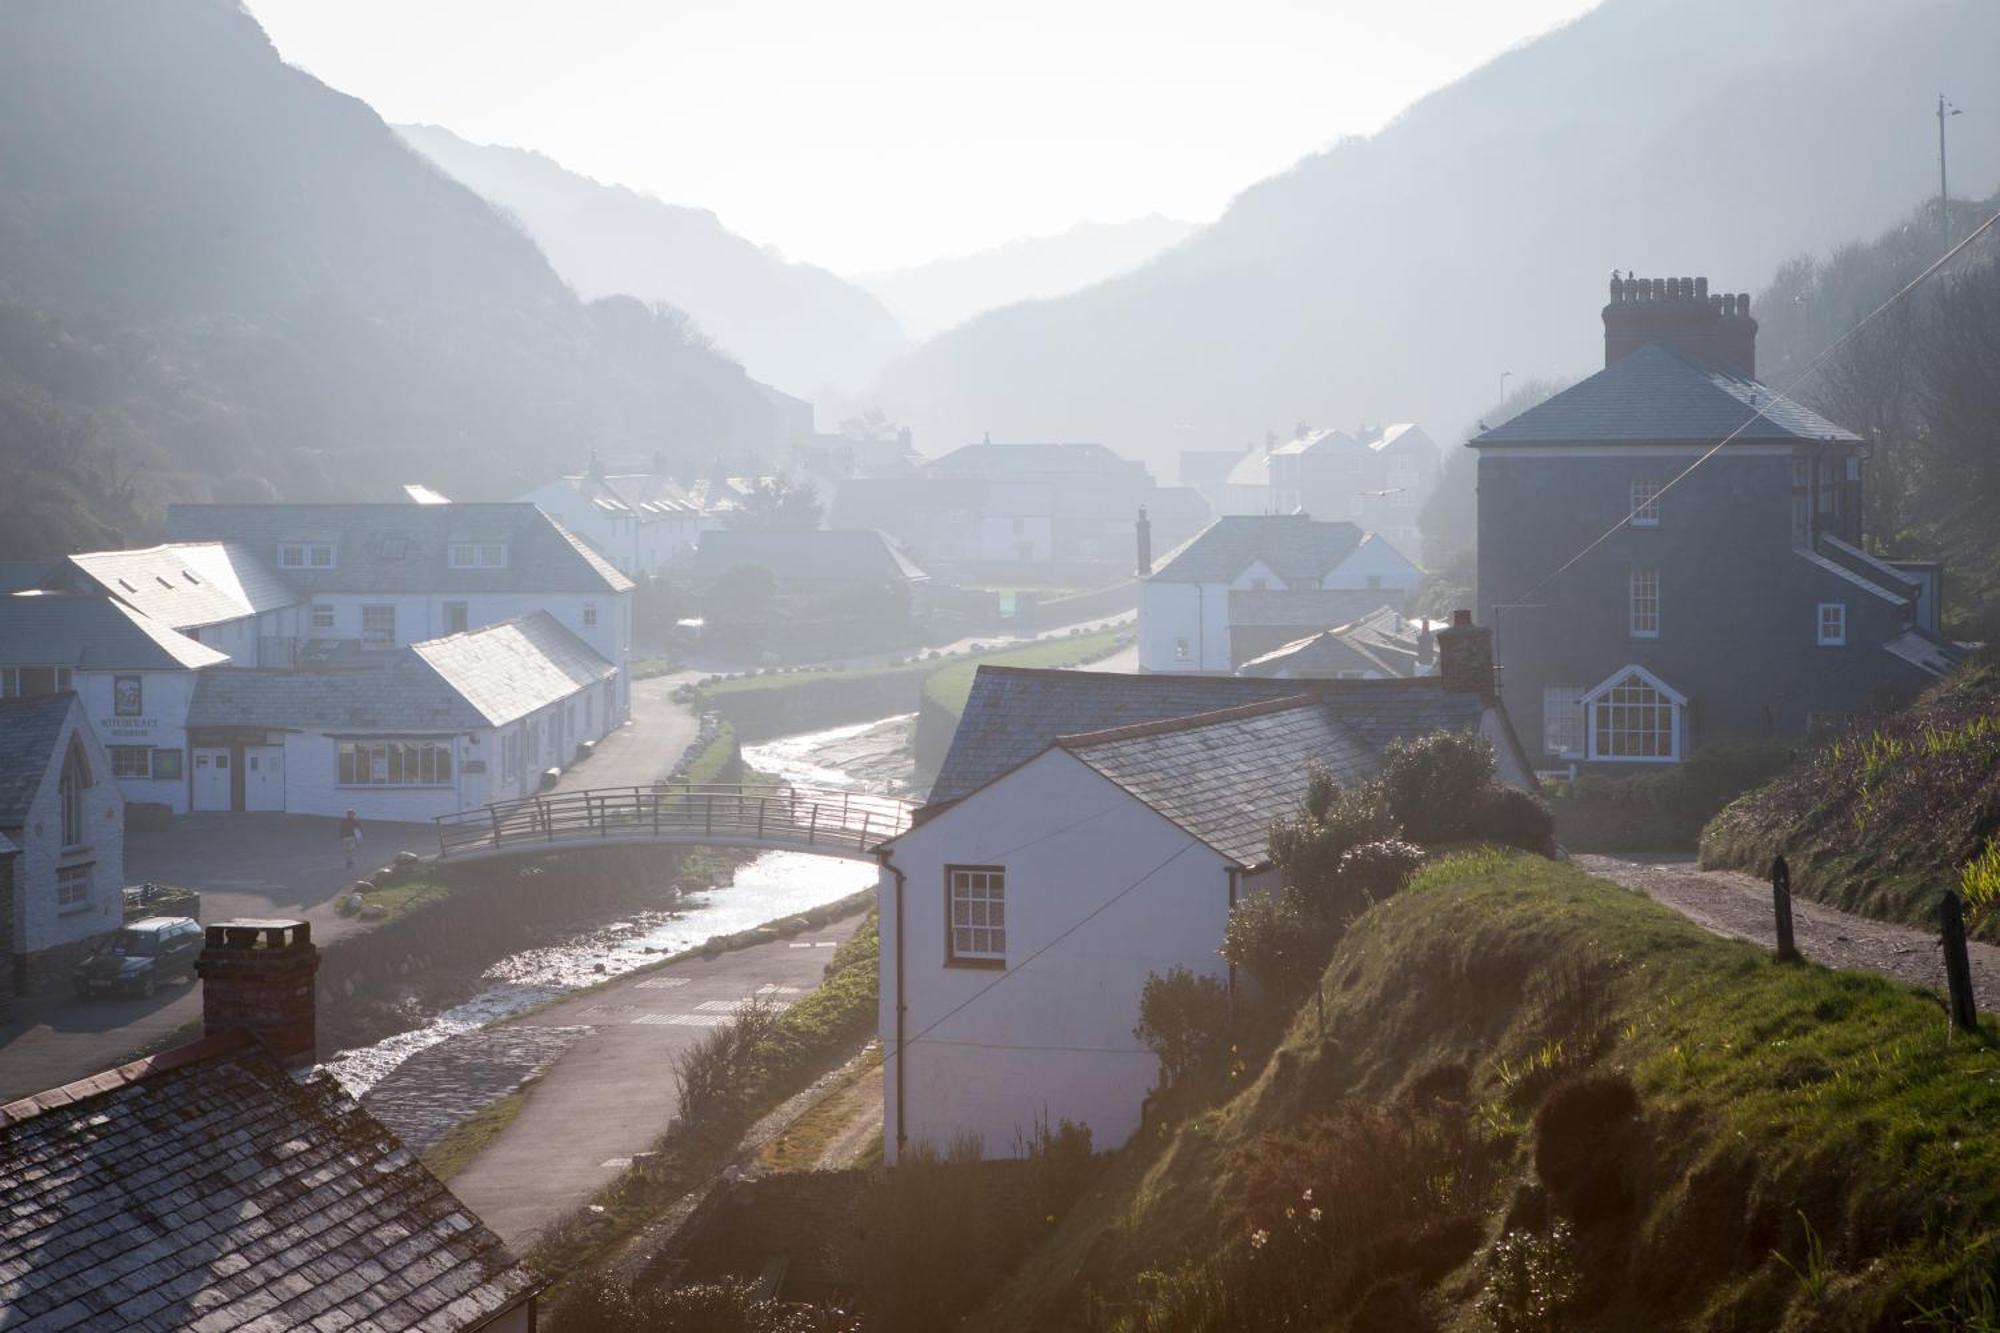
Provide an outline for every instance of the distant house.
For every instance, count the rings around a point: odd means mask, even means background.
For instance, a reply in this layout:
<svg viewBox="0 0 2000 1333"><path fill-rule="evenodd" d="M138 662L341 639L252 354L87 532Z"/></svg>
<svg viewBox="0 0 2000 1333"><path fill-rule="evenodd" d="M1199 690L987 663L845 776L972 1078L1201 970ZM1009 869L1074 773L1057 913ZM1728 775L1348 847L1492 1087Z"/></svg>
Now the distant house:
<svg viewBox="0 0 2000 1333"><path fill-rule="evenodd" d="M1482 617L1495 625L1508 698L1547 762L1617 765L1676 763L1707 741L1735 737L1798 737L1817 725L1905 697L1949 670L1963 653L1940 636L1941 569L1868 554L1861 526L1867 449L1856 435L1755 380L1755 329L1747 295L1711 295L1706 280L1614 278L1604 317L1605 369L1469 442L1479 453L1478 599Z"/></svg>
<svg viewBox="0 0 2000 1333"><path fill-rule="evenodd" d="M1141 585L1139 624L1140 667L1145 672L1224 672L1316 631L1343 624L1386 604L1400 608L1414 596L1422 580L1422 570L1385 540L1345 522L1323 522L1302 514L1223 517L1165 560Z"/></svg>
<svg viewBox="0 0 2000 1333"><path fill-rule="evenodd" d="M660 575L689 563L701 534L722 526L723 514L698 502L689 491L670 478L655 472L608 472L594 462L587 472L562 477L520 497L523 502L534 504L586 541L627 576Z"/></svg>
<svg viewBox="0 0 2000 1333"><path fill-rule="evenodd" d="M84 1333L171 1329L360 1329L436 1333L532 1333L542 1279L528 1269L399 1140L323 1071L305 1076L315 1052L314 975L319 960L302 921L252 921L211 924L201 958L205 1036L194 1042L0 1107L0 1294L7 1326Z"/></svg>
<svg viewBox="0 0 2000 1333"><path fill-rule="evenodd" d="M18 850L11 867L11 900L5 929L7 954L0 962L18 993L38 989L63 976L83 952L121 924L125 803L112 772L111 758L93 733L78 695L68 692L0 699L0 838Z"/></svg>
<svg viewBox="0 0 2000 1333"><path fill-rule="evenodd" d="M1313 429L1269 451L1271 511L1280 514L1309 513L1323 520L1348 521L1379 534L1408 552L1422 549L1417 515L1435 487L1441 468L1441 454L1436 444L1419 426L1408 422L1348 430Z"/></svg>
<svg viewBox="0 0 2000 1333"><path fill-rule="evenodd" d="M885 846L878 895L882 939L881 1036L885 1054L885 1151L890 1162L921 1142L944 1148L972 1137L989 1157L1015 1154L1041 1121L1086 1124L1098 1149L1117 1148L1136 1130L1158 1063L1132 1036L1145 977L1177 967L1216 977L1227 973L1218 953L1231 904L1276 882L1266 849L1269 822L1297 805L1314 762L1349 780L1372 774L1388 741L1440 730L1475 730L1494 740L1504 780L1525 786L1533 775L1494 695L1489 636L1469 625L1440 636L1447 667L1439 677L1373 681L1290 681L1234 677L1141 676L981 667L946 761L915 826Z"/></svg>
<svg viewBox="0 0 2000 1333"><path fill-rule="evenodd" d="M546 769L568 767L581 743L597 741L618 723L618 671L550 612L536 611L515 620L417 643L357 668L219 671L199 680L188 714L193 810L279 811L334 817L352 808L364 819L415 821L534 794Z"/></svg>
<svg viewBox="0 0 2000 1333"><path fill-rule="evenodd" d="M76 554L68 557L68 584L75 590L115 598L160 624L226 654L234 664L245 666L283 666L293 662L298 640L306 635L306 598L272 571L265 559L240 543L196 542L160 545L149 548Z"/></svg>
<svg viewBox="0 0 2000 1333"><path fill-rule="evenodd" d="M84 594L24 593L0 598L0 698L30 698L74 691L90 730L108 749L102 775L116 782L127 801L163 804L177 813L187 811L187 715L198 676L228 666L226 655L154 620L122 601Z"/></svg>
<svg viewBox="0 0 2000 1333"><path fill-rule="evenodd" d="M1375 611L1334 628L1293 641L1245 662L1238 670L1241 675L1288 679L1397 679L1431 674L1436 668L1435 634L1444 624L1408 619L1391 607L1378 607Z"/></svg>

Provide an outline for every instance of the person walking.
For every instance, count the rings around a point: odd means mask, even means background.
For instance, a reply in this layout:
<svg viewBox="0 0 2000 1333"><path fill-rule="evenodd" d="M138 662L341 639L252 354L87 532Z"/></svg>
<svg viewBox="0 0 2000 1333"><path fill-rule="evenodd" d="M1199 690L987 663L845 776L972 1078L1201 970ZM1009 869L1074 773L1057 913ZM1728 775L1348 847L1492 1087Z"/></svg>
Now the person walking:
<svg viewBox="0 0 2000 1333"><path fill-rule="evenodd" d="M355 853L357 845L363 838L356 812L352 809L348 809L339 826L339 838L345 857L346 868L351 869L355 866Z"/></svg>

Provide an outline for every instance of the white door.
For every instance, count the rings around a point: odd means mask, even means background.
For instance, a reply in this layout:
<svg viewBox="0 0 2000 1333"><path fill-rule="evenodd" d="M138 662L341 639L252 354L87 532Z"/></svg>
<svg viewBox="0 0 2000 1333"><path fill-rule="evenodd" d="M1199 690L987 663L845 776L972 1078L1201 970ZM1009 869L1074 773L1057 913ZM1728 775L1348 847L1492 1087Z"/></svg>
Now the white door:
<svg viewBox="0 0 2000 1333"><path fill-rule="evenodd" d="M250 811L281 811L285 809L284 790L284 763L282 746L255 746L245 750L245 810Z"/></svg>
<svg viewBox="0 0 2000 1333"><path fill-rule="evenodd" d="M194 769L193 790L193 808L197 811L227 811L231 809L231 794L230 751L225 748L196 748L193 752Z"/></svg>

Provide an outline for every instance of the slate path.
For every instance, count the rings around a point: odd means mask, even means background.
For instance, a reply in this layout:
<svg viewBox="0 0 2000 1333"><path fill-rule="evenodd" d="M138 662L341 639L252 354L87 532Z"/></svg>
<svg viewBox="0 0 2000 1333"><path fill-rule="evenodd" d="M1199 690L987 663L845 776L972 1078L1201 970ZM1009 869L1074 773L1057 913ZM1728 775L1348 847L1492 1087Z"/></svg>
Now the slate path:
<svg viewBox="0 0 2000 1333"><path fill-rule="evenodd" d="M1775 930L1770 885L1765 881L1738 871L1699 870L1690 858L1580 854L1573 859L1582 870L1651 896L1714 933L1747 940L1767 949L1775 948ZM1797 948L1806 959L1831 967L1872 971L1900 982L1944 992L1944 971L1936 933L1854 915L1795 895L1793 913ZM1981 1012L2000 1010L2000 947L1973 942L1970 949L1974 988Z"/></svg>

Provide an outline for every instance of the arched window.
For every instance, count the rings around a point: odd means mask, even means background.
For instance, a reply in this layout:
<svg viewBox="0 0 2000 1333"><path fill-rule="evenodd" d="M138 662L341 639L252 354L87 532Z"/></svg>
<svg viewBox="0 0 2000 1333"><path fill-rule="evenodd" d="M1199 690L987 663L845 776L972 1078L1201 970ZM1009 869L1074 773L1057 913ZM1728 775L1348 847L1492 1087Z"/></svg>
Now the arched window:
<svg viewBox="0 0 2000 1333"><path fill-rule="evenodd" d="M1625 667L1584 696L1588 723L1588 759L1637 762L1676 762L1681 756L1681 722L1686 699L1643 668Z"/></svg>
<svg viewBox="0 0 2000 1333"><path fill-rule="evenodd" d="M65 755L59 779L59 793L62 841L64 847L82 846L87 840L85 797L91 782L87 756L80 741L73 736Z"/></svg>

